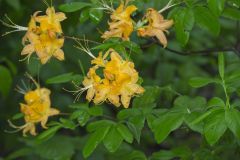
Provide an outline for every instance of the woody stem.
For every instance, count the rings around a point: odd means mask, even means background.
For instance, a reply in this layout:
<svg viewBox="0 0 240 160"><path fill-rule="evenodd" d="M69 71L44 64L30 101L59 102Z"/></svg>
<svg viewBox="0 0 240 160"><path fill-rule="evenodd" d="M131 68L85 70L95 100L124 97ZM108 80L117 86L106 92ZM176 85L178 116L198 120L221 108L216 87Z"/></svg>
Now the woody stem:
<svg viewBox="0 0 240 160"><path fill-rule="evenodd" d="M240 56L240 52L239 52L238 48L235 48L239 45L236 45L236 47L217 48L213 48L200 50L194 51L180 51L166 47L165 50L166 50L173 53L184 56L193 55L208 55L212 53L227 52L233 52L237 55ZM163 46L159 43L155 41L151 41L146 44L142 45L141 48L144 49L148 48L154 44L156 44L162 47Z"/></svg>

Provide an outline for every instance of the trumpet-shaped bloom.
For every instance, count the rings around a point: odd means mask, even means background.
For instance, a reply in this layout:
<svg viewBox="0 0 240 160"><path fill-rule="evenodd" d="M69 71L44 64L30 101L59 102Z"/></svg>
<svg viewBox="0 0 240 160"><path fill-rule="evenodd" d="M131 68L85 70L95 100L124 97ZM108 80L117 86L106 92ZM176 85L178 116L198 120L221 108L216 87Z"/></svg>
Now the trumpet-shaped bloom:
<svg viewBox="0 0 240 160"><path fill-rule="evenodd" d="M96 89L95 89L97 85L99 85L101 81L101 77L96 74L96 69L99 67L95 66L91 68L90 67L89 73L88 71L87 77L84 78L83 84L88 91L87 90L87 94L86 99L89 101L91 101L94 96L96 93Z"/></svg>
<svg viewBox="0 0 240 160"><path fill-rule="evenodd" d="M130 16L131 16L132 13L137 10L137 7L133 5L127 6L122 2L118 8L112 12L111 19L113 21L109 22L109 31L106 31L102 36L102 38L107 39L111 38L112 37L118 37L123 39L124 40L129 40L129 37L133 31L134 27L133 26L133 21Z"/></svg>
<svg viewBox="0 0 240 160"><path fill-rule="evenodd" d="M88 89L87 94L87 100L89 101L93 100L94 103L97 104L107 101L118 107L122 104L126 108L128 108L130 103L131 98L135 96L144 92L144 88L137 84L139 77L137 72L134 67L134 63L129 61L123 60L121 56L114 50L110 49L105 55L110 55L110 60L108 61L105 60L103 64L101 62L101 67L97 65L90 69L88 75L84 78L83 85ZM96 69L103 69L103 73L102 77L96 74Z"/></svg>
<svg viewBox="0 0 240 160"><path fill-rule="evenodd" d="M59 114L59 110L50 107L51 105L50 95L51 91L49 89L43 88L39 88L39 87L36 89L28 92L24 95L25 103L20 103L20 109L21 111L24 115L25 125L21 126L16 126L12 124L10 125L13 127L19 130L23 130L23 134L25 137L27 133L30 132L30 134L35 136L37 134L35 125L38 123L40 123L42 127L46 129L46 124L48 120L48 117L51 116Z"/></svg>
<svg viewBox="0 0 240 160"><path fill-rule="evenodd" d="M146 26L144 26L138 29L138 35L142 37L156 37L163 46L166 47L167 45L167 39L164 32L166 32L168 33L167 29L169 29L173 24L174 23L173 20L165 20L163 16L155 10L151 8L149 9L148 10L146 16L145 16L148 22L148 25Z"/></svg>
<svg viewBox="0 0 240 160"><path fill-rule="evenodd" d="M32 53L36 52L37 55L41 61L42 64L44 64L53 56L57 58L59 60L64 60L64 53L62 49L61 49L64 43L64 39L61 34L63 34L60 22L67 18L63 12L56 13L54 8L53 7L49 7L46 11L46 15L40 16L38 16L39 12L35 12L30 21L27 32L23 39L23 43L25 46L21 54L23 55L27 55L30 57Z"/></svg>
<svg viewBox="0 0 240 160"><path fill-rule="evenodd" d="M105 67L104 72L105 77L110 81L111 87L111 91L108 96L108 100L115 105L119 104L120 99L121 97L121 102L125 108L128 108L131 98L136 95L141 94L145 91L144 90L139 84L137 84L139 78L138 73L135 69L134 67L134 63L132 62L123 60L121 56L116 52L112 50L111 57L111 61L108 62Z"/></svg>

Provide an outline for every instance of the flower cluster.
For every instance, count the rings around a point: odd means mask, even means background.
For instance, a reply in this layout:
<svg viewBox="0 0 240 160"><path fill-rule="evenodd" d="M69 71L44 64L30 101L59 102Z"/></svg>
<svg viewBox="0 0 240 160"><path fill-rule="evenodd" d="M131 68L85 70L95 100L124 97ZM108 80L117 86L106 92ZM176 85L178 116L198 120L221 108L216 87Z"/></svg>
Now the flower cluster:
<svg viewBox="0 0 240 160"><path fill-rule="evenodd" d="M134 63L127 60L123 60L121 56L113 49L109 49L104 55L103 57L101 52L98 57L92 61L93 67L89 69L88 75L84 78L83 84L87 90L87 94L86 99L89 101L93 100L94 103L97 104L107 101L118 107L122 104L126 108L128 108L130 103L131 98L136 95L144 93L144 89L137 83L139 79L138 73L134 67ZM103 69L103 73L102 77L95 72L99 69ZM110 55L110 61L105 59Z"/></svg>
<svg viewBox="0 0 240 160"><path fill-rule="evenodd" d="M167 46L167 40L165 35L164 32L166 32L168 33L167 29L169 29L173 24L173 20L165 20L163 16L157 11L151 8L149 8L146 13L145 17L148 23L148 25L146 26L144 26L138 29L138 35L142 37L157 37L157 38L161 44L165 47Z"/></svg>
<svg viewBox="0 0 240 160"><path fill-rule="evenodd" d="M120 5L117 9L112 12L111 17L112 22L109 23L109 31L106 31L102 36L102 38L107 39L111 38L112 37L118 37L123 39L124 40L129 40L129 36L130 36L134 29L133 25L133 21L130 16L131 16L132 13L137 10L137 7L133 5L127 6L127 3L125 3L124 5L123 0Z"/></svg>
<svg viewBox="0 0 240 160"><path fill-rule="evenodd" d="M27 91L24 95L24 97L25 103L20 103L20 109L24 116L25 122L26 123L22 126L16 126L10 123L12 127L17 129L19 130L23 130L23 135L26 136L27 131L28 133L29 131L31 135L36 135L36 129L35 125L38 123L41 123L41 126L46 129L46 125L49 116L57 115L60 113L57 109L51 108L51 104L50 95L51 91L49 89L45 88L40 88L40 86L34 81L37 86L38 87L34 90Z"/></svg>
<svg viewBox="0 0 240 160"><path fill-rule="evenodd" d="M89 54L93 59L91 62L92 66L82 82L83 88L73 92L78 93L78 98L83 91L87 91L86 99L90 102L93 101L96 105L106 101L118 107L122 105L124 108L128 108L133 97L144 93L144 88L139 83L139 75L135 68L134 63L121 57L119 53L112 48L104 53L100 52L98 57L95 57L88 48L81 46L80 49ZM32 54L36 53L42 64L47 63L51 57L54 57L61 61L64 60L64 53L62 49L64 43L64 39L61 22L67 18L63 12L55 12L54 7L47 6L46 15L39 15L40 11L35 12L32 16L27 28L15 24L9 18L10 24L3 22L4 25L16 29L8 33L19 31L27 31L22 40L24 47L21 53L23 55L29 60ZM147 10L147 12L143 19L136 25L131 16L138 8L134 5L127 5L130 0L126 0L124 3L122 0L119 7L115 9L112 7L106 6L111 12L109 26L109 30L103 33L102 38L106 40L110 38L116 37L128 42L133 31L136 30L139 36L144 37L156 37L163 46L167 47L167 40L164 33L173 25L173 20L165 20L161 13L151 8ZM20 103L21 112L23 113L25 121L25 125L21 126L15 126L10 122L11 126L19 130L23 130L25 136L29 131L31 135L36 135L36 131L35 124L40 123L43 128L47 128L46 125L49 116L60 114L57 109L51 108L50 90L39 86L33 78L31 78L38 88L24 93L25 103Z"/></svg>
<svg viewBox="0 0 240 160"><path fill-rule="evenodd" d="M131 35L134 30L134 22L131 18L131 14L138 9L135 5L126 6L128 1L124 4L123 1L117 9L112 11L111 18L112 21L109 24L109 31L106 31L102 36L102 38L107 39L108 39L112 37L118 37L124 40L129 40L130 35ZM169 29L173 24L173 20L165 20L163 16L156 10L152 8L149 8L142 21L142 25L137 28L137 32L140 37L156 37L163 46L166 47L167 45L167 39L164 33L164 32L168 33L167 29Z"/></svg>
<svg viewBox="0 0 240 160"><path fill-rule="evenodd" d="M46 15L40 16L38 16L39 12L35 12L31 19L29 23L27 32L25 36L23 37L22 42L25 47L23 49L21 53L21 55L27 55L28 59L35 52L39 58L42 64L45 64L52 56L56 57L60 61L64 60L64 53L62 49L61 49L64 43L64 39L62 35L63 34L60 22L67 18L66 17L64 13L58 12L60 13L55 13L55 9L53 7L49 7L46 11Z"/></svg>

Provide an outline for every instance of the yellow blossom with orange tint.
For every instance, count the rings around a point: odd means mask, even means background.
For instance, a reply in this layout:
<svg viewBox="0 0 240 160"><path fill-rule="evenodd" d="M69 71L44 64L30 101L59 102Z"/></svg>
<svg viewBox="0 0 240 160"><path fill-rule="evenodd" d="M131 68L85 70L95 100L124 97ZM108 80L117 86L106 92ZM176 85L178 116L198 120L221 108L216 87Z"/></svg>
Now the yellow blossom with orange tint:
<svg viewBox="0 0 240 160"><path fill-rule="evenodd" d="M35 51L42 64L45 64L52 56L57 58L57 59L61 61L64 60L64 53L62 49L64 43L64 39L62 35L63 34L60 22L66 19L66 17L64 13L60 12L56 13L54 7L49 7L46 11L46 15L38 16L39 12L35 12L31 19L29 24L28 26L28 30L22 41L25 47L22 51L21 55L28 55L28 59Z"/></svg>
<svg viewBox="0 0 240 160"><path fill-rule="evenodd" d="M148 23L148 25L146 26L144 26L138 29L138 35L142 37L156 37L163 46L166 47L167 45L167 39L164 32L168 33L167 29L169 29L173 24L174 23L173 20L168 20L164 19L164 17L157 11L154 9L150 8L147 10L147 14L145 16Z"/></svg>
<svg viewBox="0 0 240 160"><path fill-rule="evenodd" d="M123 0L120 5L117 9L113 11L110 17L111 18L111 22L109 22L109 31L106 31L102 36L103 39L108 39L114 37L118 37L123 39L124 40L129 40L129 36L130 36L134 29L133 25L133 21L131 18L131 14L138 9L137 8L135 5L133 5L127 6L128 1L124 4Z"/></svg>
<svg viewBox="0 0 240 160"><path fill-rule="evenodd" d="M96 65L89 69L88 76L84 78L83 84L86 90L87 90L87 94L86 99L89 101L93 100L94 104L99 104L105 101L107 101L118 107L122 104L126 108L128 108L130 103L131 98L144 92L144 88L137 84L139 79L138 72L135 70L134 63L127 60L123 60L121 56L113 49L109 49L105 54L104 57L110 55L110 60L104 60L102 64L101 62L99 66L95 58L91 63ZM102 69L103 73L102 77L96 74L96 69ZM102 57L102 52L99 56Z"/></svg>
<svg viewBox="0 0 240 160"><path fill-rule="evenodd" d="M28 132L30 133L30 134L35 136L37 134L35 124L40 123L42 127L46 129L46 124L48 120L49 116L57 115L60 113L58 109L51 108L51 104L50 95L51 91L50 90L46 88L41 88L37 83L37 88L34 90L29 91L25 93L24 97L25 103L20 103L20 109L24 116L25 124L22 126L17 126L13 125L9 120L10 125L18 130L23 130L23 134L25 137Z"/></svg>

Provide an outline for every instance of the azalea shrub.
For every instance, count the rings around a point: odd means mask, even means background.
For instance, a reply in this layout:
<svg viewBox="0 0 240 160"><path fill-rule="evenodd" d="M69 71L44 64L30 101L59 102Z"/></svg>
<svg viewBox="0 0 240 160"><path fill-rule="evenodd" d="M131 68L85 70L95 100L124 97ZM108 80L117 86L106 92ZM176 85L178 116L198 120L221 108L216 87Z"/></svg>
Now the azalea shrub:
<svg viewBox="0 0 240 160"><path fill-rule="evenodd" d="M22 0L0 0L1 26L0 86L1 120L1 128L0 159L11 160L15 159L64 160L78 160L82 159L97 160L165 160L179 159L184 160L215 160L240 159L240 59L240 0L74 0L57 1L51 0L32 1Z"/></svg>

